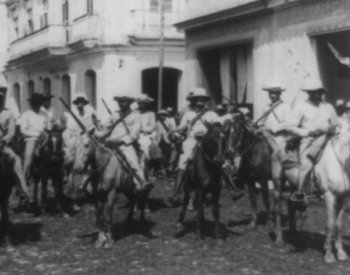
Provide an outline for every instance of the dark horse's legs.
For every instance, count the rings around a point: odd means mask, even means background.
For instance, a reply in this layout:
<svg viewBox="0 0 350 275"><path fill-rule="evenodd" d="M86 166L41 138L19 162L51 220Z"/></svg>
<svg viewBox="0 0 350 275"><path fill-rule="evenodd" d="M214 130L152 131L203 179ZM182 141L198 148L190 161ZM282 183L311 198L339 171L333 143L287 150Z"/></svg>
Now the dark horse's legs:
<svg viewBox="0 0 350 275"><path fill-rule="evenodd" d="M213 191L212 194L212 211L215 227L215 237L218 238L222 238L221 230L220 226L219 217L219 207L220 189Z"/></svg>
<svg viewBox="0 0 350 275"><path fill-rule="evenodd" d="M185 218L188 202L189 204L190 196L190 192L186 186L188 184L185 184L184 196L183 203L182 203L180 212L177 223L178 227L182 227Z"/></svg>
<svg viewBox="0 0 350 275"><path fill-rule="evenodd" d="M197 218L197 230L199 239L201 239L201 241L204 237L204 230L203 232L204 226L204 211L203 207L204 201L204 193L202 188L201 187L199 188L197 187L195 191L196 193L196 200Z"/></svg>

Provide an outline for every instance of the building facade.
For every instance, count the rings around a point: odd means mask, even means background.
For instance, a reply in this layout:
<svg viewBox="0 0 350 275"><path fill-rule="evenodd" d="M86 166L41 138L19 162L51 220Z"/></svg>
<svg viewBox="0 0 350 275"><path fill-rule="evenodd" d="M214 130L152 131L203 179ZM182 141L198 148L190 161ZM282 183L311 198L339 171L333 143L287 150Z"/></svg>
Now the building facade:
<svg viewBox="0 0 350 275"><path fill-rule="evenodd" d="M105 117L107 113L101 101L102 97L109 104L111 109L115 108L112 98L119 93L126 92L136 96L146 92L157 100L158 70L160 45L159 41L160 25L159 0L8 0L7 7L9 26L9 58L6 69L9 90L7 102L21 112L28 108L27 98L34 92L54 95L53 104L57 118L63 110L59 97L70 103L77 95L85 94L100 116ZM163 107L170 106L177 108L178 96L183 92L184 35L171 25L175 22L181 20L185 6L185 0L164 0L164 22L165 44L163 94Z"/></svg>
<svg viewBox="0 0 350 275"><path fill-rule="evenodd" d="M350 57L350 0L239 0L235 1L225 0L220 1L208 0L189 0L186 17L184 21L175 25L186 32L186 80L185 89L198 85L206 86L217 102L227 99L254 104L254 116L260 116L268 99L266 93L262 92L262 87L269 82L280 82L287 90L282 97L294 107L301 100L305 100L305 95L300 89L308 77L320 80L327 89L326 98L333 102L340 97L350 101L350 60L349 65L340 63L341 57Z"/></svg>
<svg viewBox="0 0 350 275"><path fill-rule="evenodd" d="M7 88L7 81L6 81L4 73L5 67L7 60L8 40L7 29L8 31L7 22L7 12L6 1L0 1L0 53L0 87L3 88Z"/></svg>

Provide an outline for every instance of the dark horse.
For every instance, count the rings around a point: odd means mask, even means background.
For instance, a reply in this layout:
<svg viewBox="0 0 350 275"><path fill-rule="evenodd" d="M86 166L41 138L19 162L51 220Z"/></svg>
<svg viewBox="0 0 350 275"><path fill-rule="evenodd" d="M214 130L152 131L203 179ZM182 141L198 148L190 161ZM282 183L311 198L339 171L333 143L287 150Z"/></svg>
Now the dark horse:
<svg viewBox="0 0 350 275"><path fill-rule="evenodd" d="M106 249L112 247L112 237L113 215L114 206L119 193L123 193L129 200L127 220L127 226L130 227L132 220L136 203L138 203L140 211L140 216L141 220L145 220L145 204L148 194L144 193L141 195L136 191L133 181L133 175L125 159L108 148L94 138L91 133L84 133L77 139L74 160L74 171L81 174L90 173L90 178L93 188L93 195L95 202L96 225L99 231L98 239L95 244L97 248L102 247Z"/></svg>
<svg viewBox="0 0 350 275"><path fill-rule="evenodd" d="M234 130L236 138L231 141L235 144L231 145L237 148L241 159L237 174L238 184L243 186L246 182L249 191L251 206L251 221L249 227L252 229L256 228L258 219L257 212L257 192L255 183L257 182L261 185L264 205L269 219L270 211L270 204L269 197L268 182L271 178L271 150L262 134L257 134L252 122L242 115L238 115L233 123Z"/></svg>
<svg viewBox="0 0 350 275"><path fill-rule="evenodd" d="M0 200L1 212L2 216L1 217L1 226L2 236L6 236L8 232L8 226L10 222L9 217L8 209L9 199L12 189L15 185L15 179L13 169L13 164L4 151L0 147Z"/></svg>
<svg viewBox="0 0 350 275"><path fill-rule="evenodd" d="M184 195L184 200L178 220L178 225L182 227L185 216L187 207L190 197L190 191L194 189L195 195L195 206L197 213L197 229L200 239L203 239L204 235L204 203L206 195L210 194L211 197L213 217L215 225L215 237L220 238L222 237L219 220L219 201L221 188L222 165L224 160L223 153L223 134L220 127L215 125L208 125L208 132L202 137L198 137L198 142L192 162L188 166L186 171L187 179L185 182Z"/></svg>
<svg viewBox="0 0 350 275"><path fill-rule="evenodd" d="M31 167L31 178L34 184L33 195L33 199L34 205L39 212L46 212L46 207L48 194L47 187L49 180L51 180L55 194L55 202L57 210L61 212L64 207L63 188L63 167L64 157L62 133L62 129L55 124L51 130L47 130L40 136L36 142L33 159ZM39 184L41 181L41 200L39 204L38 200Z"/></svg>

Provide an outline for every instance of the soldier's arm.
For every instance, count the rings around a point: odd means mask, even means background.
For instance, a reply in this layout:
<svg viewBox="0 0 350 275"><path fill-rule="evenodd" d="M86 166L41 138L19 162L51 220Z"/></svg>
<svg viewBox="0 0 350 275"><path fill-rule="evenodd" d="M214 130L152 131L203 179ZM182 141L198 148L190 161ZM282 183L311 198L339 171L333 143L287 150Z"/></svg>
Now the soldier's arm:
<svg viewBox="0 0 350 275"><path fill-rule="evenodd" d="M122 136L122 141L127 145L133 144L132 143L136 140L137 140L140 134L141 128L141 120L140 116L135 116L133 120L133 124L130 128L129 126L129 134L123 137Z"/></svg>
<svg viewBox="0 0 350 275"><path fill-rule="evenodd" d="M13 114L11 113L9 116L8 120L7 131L6 135L2 138L6 143L10 143L13 139L15 135L15 118Z"/></svg>
<svg viewBox="0 0 350 275"><path fill-rule="evenodd" d="M153 132L155 130L156 122L155 116L154 113L150 113L152 114L149 114L146 122L146 125L142 126L144 127L143 130L144 132L149 133Z"/></svg>

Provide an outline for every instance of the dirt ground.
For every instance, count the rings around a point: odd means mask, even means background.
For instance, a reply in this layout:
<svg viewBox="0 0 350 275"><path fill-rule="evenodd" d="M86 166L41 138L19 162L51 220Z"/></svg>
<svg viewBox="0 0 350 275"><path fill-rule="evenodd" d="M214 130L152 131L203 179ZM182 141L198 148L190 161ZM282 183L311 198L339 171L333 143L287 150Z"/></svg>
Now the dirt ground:
<svg viewBox="0 0 350 275"><path fill-rule="evenodd" d="M36 217L28 213L11 213L12 222L11 233L14 250L2 244L0 248L0 274L65 274L185 274L276 274L280 275L285 274L328 274L350 274L350 262L343 262L327 265L323 262L323 244L325 237L325 208L322 202L314 202L307 210L307 219L303 230L293 242L287 231L284 232L285 245L280 247L274 245L271 227L262 225L265 215L261 214L261 223L255 231L248 230L249 216L249 205L247 193L239 202L233 203L224 189L221 201L221 221L225 232L226 238L223 244L218 244L213 237L213 226L210 208L206 208L207 228L207 237L202 243L196 239L195 228L195 216L192 211L188 215L185 230L178 232L175 223L179 209L166 208L162 201L170 192L170 182L158 180L151 196L150 204L151 212L147 214L147 221L142 225L136 218L131 232L121 231L121 224L126 212L125 206L126 200L122 196L115 209L116 234L114 247L110 250L96 249L93 243L96 230L94 226L94 207L88 204L83 205L82 211L72 217L66 218L54 215ZM345 216L345 240L346 250L350 255L350 216L347 212Z"/></svg>

